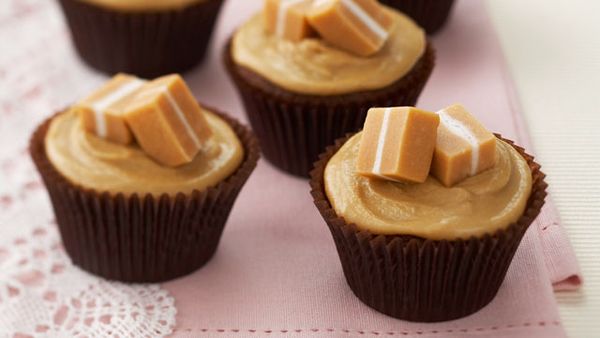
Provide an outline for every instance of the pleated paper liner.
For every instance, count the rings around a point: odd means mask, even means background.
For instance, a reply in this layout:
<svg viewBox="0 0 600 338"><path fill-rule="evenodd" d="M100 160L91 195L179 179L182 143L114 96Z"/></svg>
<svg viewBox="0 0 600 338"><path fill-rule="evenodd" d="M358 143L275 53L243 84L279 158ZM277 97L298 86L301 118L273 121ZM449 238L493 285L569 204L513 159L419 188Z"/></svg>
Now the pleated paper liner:
<svg viewBox="0 0 600 338"><path fill-rule="evenodd" d="M207 49L216 19L224 0L203 0L181 9L146 11L130 11L116 10L78 0L60 0L76 49L83 60L92 67L109 74L124 72L147 78L151 78L171 73L181 73L193 67L202 60Z"/></svg>
<svg viewBox="0 0 600 338"><path fill-rule="evenodd" d="M425 29L428 34L434 34L443 28L443 27L447 21L454 3L454 0L381 0L382 3L403 12L409 16Z"/></svg>
<svg viewBox="0 0 600 338"><path fill-rule="evenodd" d="M229 124L240 139L245 151L245 157L239 168L229 177L215 186L201 191L195 190L190 194L178 193L175 197L165 194L161 196L112 194L92 190L69 182L50 162L45 151L44 140L52 118L45 121L35 132L30 141L30 153L48 191L65 248L74 264L89 272L108 279L129 282L156 282L165 281L191 273L205 264L214 254L232 207L240 191L255 167L260 156L258 142L250 130L232 118L209 108Z"/></svg>
<svg viewBox="0 0 600 338"><path fill-rule="evenodd" d="M231 54L231 41L228 42L223 55L226 67L238 90L251 124L261 143L261 148L266 159L280 169L297 176L308 177L313 163L324 149L338 138L349 132L356 132L362 128L369 108L380 106L411 106L415 104L434 67L435 55L433 47L429 44L424 54L410 72L398 81L382 89L340 95L324 96L300 94L285 90L249 69L235 64Z"/></svg>
<svg viewBox="0 0 600 338"><path fill-rule="evenodd" d="M348 137L339 140L325 152L315 164L310 183L315 205L325 220L333 236L348 285L360 300L377 311L399 319L422 322L433 322L457 319L471 314L481 309L494 298L504 279L513 257L527 229L537 216L544 203L547 185L539 165L522 149L509 140L503 139L498 137L513 146L527 161L532 171L533 189L524 213L516 223L509 225L506 229L478 238L473 237L467 240L431 240L405 235L380 235L358 229L356 225L347 223L333 210L324 190L323 174L328 161L346 141Z"/></svg>

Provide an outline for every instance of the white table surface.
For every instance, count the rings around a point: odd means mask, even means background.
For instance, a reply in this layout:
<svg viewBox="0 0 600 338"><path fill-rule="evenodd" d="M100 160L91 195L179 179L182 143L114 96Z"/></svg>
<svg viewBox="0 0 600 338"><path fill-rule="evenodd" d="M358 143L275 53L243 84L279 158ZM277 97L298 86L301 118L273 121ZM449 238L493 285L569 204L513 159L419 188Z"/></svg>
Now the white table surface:
<svg viewBox="0 0 600 338"><path fill-rule="evenodd" d="M600 337L600 121L600 19L600 1L590 0L487 0L487 5L500 37L531 133L538 158L548 176L551 192L556 202L582 268L584 284L580 291L556 293L563 322L570 337Z"/></svg>

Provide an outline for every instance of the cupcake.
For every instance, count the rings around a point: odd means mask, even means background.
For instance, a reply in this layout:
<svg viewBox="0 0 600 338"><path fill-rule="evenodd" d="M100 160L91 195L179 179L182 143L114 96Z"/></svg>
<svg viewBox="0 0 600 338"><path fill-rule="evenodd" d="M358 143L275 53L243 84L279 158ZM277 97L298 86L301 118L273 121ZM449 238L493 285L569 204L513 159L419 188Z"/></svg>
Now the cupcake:
<svg viewBox="0 0 600 338"><path fill-rule="evenodd" d="M92 67L109 74L120 72L126 72L149 78L166 74L187 71L202 60L210 40L211 34L223 0L60 0L76 49L84 61Z"/></svg>
<svg viewBox="0 0 600 338"><path fill-rule="evenodd" d="M402 12L403 12L412 18L421 26L425 29L428 34L433 34L441 30L447 21L455 0L380 0L385 4Z"/></svg>
<svg viewBox="0 0 600 338"><path fill-rule="evenodd" d="M48 191L65 248L74 263L83 269L109 279L130 282L160 282L188 274L205 264L214 254L235 199L256 165L259 155L257 141L248 129L230 117L214 109L198 105L179 75L166 76L149 82L121 74L74 106L51 117L39 126L30 140L30 153Z"/></svg>
<svg viewBox="0 0 600 338"><path fill-rule="evenodd" d="M408 108L375 109L370 112L363 131L340 139L323 153L311 174L312 195L316 206L332 233L348 285L360 300L377 311L402 320L429 322L452 320L474 313L490 302L496 295L522 238L544 203L546 185L539 165L520 147L508 140L488 132L460 106L453 106L436 114Z"/></svg>
<svg viewBox="0 0 600 338"><path fill-rule="evenodd" d="M253 16L235 32L224 50L224 62L242 100L251 124L259 139L265 157L278 168L295 175L307 177L314 161L323 150L341 136L359 130L364 122L367 110L374 106L411 105L415 104L434 67L434 52L422 29L404 14L381 5L374 0L349 1L360 15L348 11L346 3L338 0L314 1L301 1L286 7L283 1L267 0L263 11ZM365 26L365 16L374 27Z"/></svg>

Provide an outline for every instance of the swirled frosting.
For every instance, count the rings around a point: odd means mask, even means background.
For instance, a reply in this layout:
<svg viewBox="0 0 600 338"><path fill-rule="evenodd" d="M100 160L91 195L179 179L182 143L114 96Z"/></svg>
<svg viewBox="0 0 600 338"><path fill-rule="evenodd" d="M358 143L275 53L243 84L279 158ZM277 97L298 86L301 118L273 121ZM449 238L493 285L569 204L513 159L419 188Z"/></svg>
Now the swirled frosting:
<svg viewBox="0 0 600 338"><path fill-rule="evenodd" d="M161 10L180 9L195 3L201 2L206 0L78 0L80 1L96 5L107 8L126 11L146 11Z"/></svg>
<svg viewBox="0 0 600 338"><path fill-rule="evenodd" d="M478 175L471 177L452 187L446 188L431 176L424 183L418 184L400 183L363 177L355 173L357 155L360 142L361 132L346 142L327 164L324 175L326 194L336 213L350 223L354 223L360 228L378 234L388 234L411 235L434 240L450 240L490 234L516 221L524 212L532 187L531 171L526 161L513 147L498 139L497 146L498 159L494 167Z"/></svg>
<svg viewBox="0 0 600 338"><path fill-rule="evenodd" d="M298 42L292 42L269 33L264 29L262 13L256 15L238 29L233 38L231 51L234 62L251 70L272 82L290 91L304 94L323 95L345 94L359 91L379 89L394 83L410 71L424 53L426 46L425 32L408 17L395 10L388 9L393 17L394 24L387 42L379 52L369 57L361 57L339 49L318 38L308 38Z"/></svg>
<svg viewBox="0 0 600 338"><path fill-rule="evenodd" d="M173 196L179 192L190 194L194 189L201 190L217 184L235 172L243 160L244 153L242 144L233 130L224 120L212 113L207 112L207 118L214 135L192 162L176 168L163 166L152 160L137 146L125 146L109 142L83 130L80 120L73 111L67 111L53 118L45 139L45 147L48 158L57 170L73 183L101 192L107 191L114 194L118 193L143 195L147 193L158 195L165 193Z"/></svg>

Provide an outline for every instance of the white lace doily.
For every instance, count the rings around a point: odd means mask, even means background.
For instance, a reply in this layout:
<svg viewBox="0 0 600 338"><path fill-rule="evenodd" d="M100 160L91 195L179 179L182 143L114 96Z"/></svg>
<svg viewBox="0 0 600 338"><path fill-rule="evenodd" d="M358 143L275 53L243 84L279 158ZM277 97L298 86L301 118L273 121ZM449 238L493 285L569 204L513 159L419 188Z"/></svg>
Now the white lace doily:
<svg viewBox="0 0 600 338"><path fill-rule="evenodd" d="M62 247L45 192L31 163L26 154L21 153L0 163L0 174L10 185L3 185L0 193L0 229L0 337L13 337L18 334L27 337L105 337L109 336L128 337L148 337L165 336L171 333L175 324L176 309L172 297L157 285L130 285L107 281L84 272L73 265Z"/></svg>
<svg viewBox="0 0 600 338"><path fill-rule="evenodd" d="M169 335L174 329L176 311L173 298L157 285L131 285L107 281L86 273L73 265L61 246L60 239L47 194L27 153L27 143L32 131L43 119L103 81L103 77L84 67L74 53L56 1L42 0L1 0L0 5L0 40L3 47L0 56L0 337L153 337Z"/></svg>

